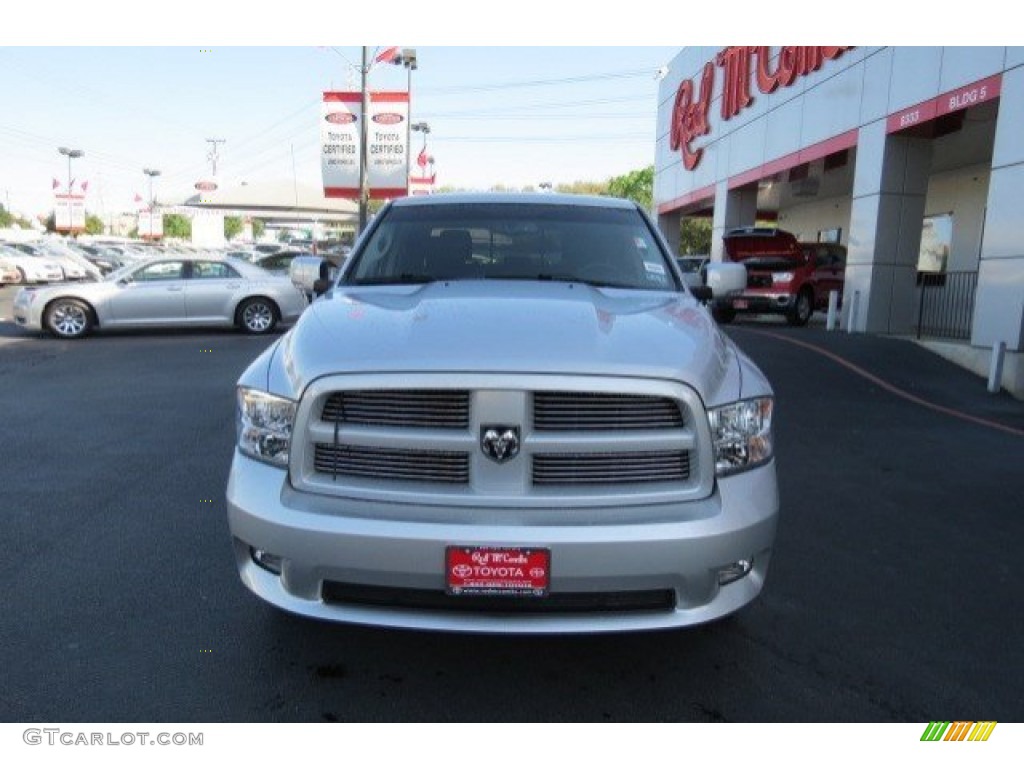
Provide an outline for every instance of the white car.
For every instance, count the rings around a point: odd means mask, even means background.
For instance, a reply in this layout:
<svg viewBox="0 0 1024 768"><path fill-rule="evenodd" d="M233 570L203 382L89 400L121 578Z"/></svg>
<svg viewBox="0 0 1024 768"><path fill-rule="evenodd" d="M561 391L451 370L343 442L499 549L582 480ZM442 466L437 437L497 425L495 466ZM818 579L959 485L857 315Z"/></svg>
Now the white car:
<svg viewBox="0 0 1024 768"><path fill-rule="evenodd" d="M94 277L77 259L70 256L61 248L55 244L39 242L31 243L14 243L12 247L30 256L46 259L59 265L62 271L62 280L80 280L93 279Z"/></svg>
<svg viewBox="0 0 1024 768"><path fill-rule="evenodd" d="M61 282L64 278L64 274L60 265L55 261L37 256L28 254L0 243L0 255L15 267L19 276L17 283L38 283Z"/></svg>
<svg viewBox="0 0 1024 768"><path fill-rule="evenodd" d="M289 323L297 319L307 305L306 297L289 279L271 276L263 270L241 262L210 256L187 257L166 255L128 266L99 281L19 290L12 308L15 320L21 327L48 331L61 338L80 338L97 328L184 327L206 326L237 327L250 334L270 333L279 322Z"/></svg>

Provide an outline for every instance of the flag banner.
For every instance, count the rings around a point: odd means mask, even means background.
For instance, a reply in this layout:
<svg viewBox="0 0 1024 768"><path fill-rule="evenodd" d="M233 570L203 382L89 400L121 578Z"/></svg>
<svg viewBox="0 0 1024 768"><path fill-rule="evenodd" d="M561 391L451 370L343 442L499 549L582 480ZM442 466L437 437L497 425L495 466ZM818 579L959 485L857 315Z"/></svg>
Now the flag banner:
<svg viewBox="0 0 1024 768"><path fill-rule="evenodd" d="M59 188L60 187L60 183L55 177L52 181L52 189L55 190Z"/></svg>
<svg viewBox="0 0 1024 768"><path fill-rule="evenodd" d="M321 128L321 159L324 194L327 198L359 199L360 135L361 94L357 92L325 92L323 96Z"/></svg>
<svg viewBox="0 0 1024 768"><path fill-rule="evenodd" d="M56 194L54 210L55 214L55 229L59 232L76 233L85 231L85 204L83 195Z"/></svg>
<svg viewBox="0 0 1024 768"><path fill-rule="evenodd" d="M407 152L409 97L407 92L376 92L370 94L370 113L368 127L368 168L370 197L374 199L387 199L405 196L407 192Z"/></svg>
<svg viewBox="0 0 1024 768"><path fill-rule="evenodd" d="M158 239L163 237L162 214L161 210L144 210L139 212L138 217L138 236L144 239Z"/></svg>
<svg viewBox="0 0 1024 768"><path fill-rule="evenodd" d="M380 63L393 63L399 56L400 48L396 46L397 47L389 47L380 52L375 58L375 62Z"/></svg>
<svg viewBox="0 0 1024 768"><path fill-rule="evenodd" d="M406 168L409 96L407 92L371 92L369 96L369 109L367 129L367 174L370 198L387 199L407 195ZM321 149L322 171L325 197L359 199L360 133L361 94L357 92L324 92L321 131Z"/></svg>

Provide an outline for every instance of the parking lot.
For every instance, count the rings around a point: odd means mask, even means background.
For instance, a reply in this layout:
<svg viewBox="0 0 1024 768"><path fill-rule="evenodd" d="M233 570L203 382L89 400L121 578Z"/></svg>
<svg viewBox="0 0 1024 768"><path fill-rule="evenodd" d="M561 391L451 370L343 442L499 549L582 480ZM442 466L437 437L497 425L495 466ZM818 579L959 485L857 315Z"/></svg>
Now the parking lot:
<svg viewBox="0 0 1024 768"><path fill-rule="evenodd" d="M228 332L118 333L69 342L24 333L9 320L13 288L0 289L0 382L5 434L0 460L5 515L0 523L7 618L0 626L0 658L7 680L0 692L0 718L9 721L839 721L1024 720L1019 646L1024 627L1020 604L1024 435L1024 403L984 392L984 382L905 341L742 320L727 329L773 382L777 397L776 437L783 512L771 570L761 599L731 620L693 630L628 636L516 638L415 633L322 624L281 615L247 592L236 575L224 509L224 493L234 440L234 381L270 340Z"/></svg>

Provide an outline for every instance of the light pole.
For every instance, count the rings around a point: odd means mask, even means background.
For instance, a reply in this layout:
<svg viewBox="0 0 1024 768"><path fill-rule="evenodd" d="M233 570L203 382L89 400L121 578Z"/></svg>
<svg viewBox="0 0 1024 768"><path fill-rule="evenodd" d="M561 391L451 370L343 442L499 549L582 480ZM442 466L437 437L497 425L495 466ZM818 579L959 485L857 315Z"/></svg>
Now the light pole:
<svg viewBox="0 0 1024 768"><path fill-rule="evenodd" d="M369 97L367 89L367 77L369 70L369 54L367 46L362 46L361 77L361 103L360 126L360 155L359 178L359 235L364 232L367 224L369 203L368 168L368 135Z"/></svg>
<svg viewBox="0 0 1024 768"><path fill-rule="evenodd" d="M411 131L419 132L423 134L423 145L421 154L425 156L426 144L427 140L426 138L430 131L430 127L428 123L422 121L411 124Z"/></svg>
<svg viewBox="0 0 1024 768"><path fill-rule="evenodd" d="M409 48L403 50L394 63L400 63L407 69L407 95L408 101L406 165L406 179L407 197L410 193L411 161L411 133L412 129L411 116L412 112L411 107L411 83L412 71L418 69L417 53L415 49Z"/></svg>
<svg viewBox="0 0 1024 768"><path fill-rule="evenodd" d="M149 236L153 238L153 219L155 204L155 199L153 193L153 179L161 174L161 170L146 168L142 172L149 177Z"/></svg>
<svg viewBox="0 0 1024 768"><path fill-rule="evenodd" d="M72 207L73 203L71 198L73 178L72 175L72 160L82 157L85 151L78 149L73 149L66 147L58 147L59 153L68 157L68 186L67 195L68 223L69 231L73 232L74 228L72 215L73 211Z"/></svg>

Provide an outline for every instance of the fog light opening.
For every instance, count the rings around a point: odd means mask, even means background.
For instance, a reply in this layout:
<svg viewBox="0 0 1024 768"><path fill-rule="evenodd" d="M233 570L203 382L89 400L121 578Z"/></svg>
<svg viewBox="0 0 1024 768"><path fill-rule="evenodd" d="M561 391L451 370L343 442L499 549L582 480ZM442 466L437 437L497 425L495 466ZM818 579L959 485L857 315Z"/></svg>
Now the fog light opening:
<svg viewBox="0 0 1024 768"><path fill-rule="evenodd" d="M264 550L253 547L249 547L252 560L259 566L272 573L279 575L281 574L282 557L272 554Z"/></svg>
<svg viewBox="0 0 1024 768"><path fill-rule="evenodd" d="M753 564L753 558L748 559L742 559L723 567L718 570L718 582L721 587L736 581L744 577L752 570Z"/></svg>

